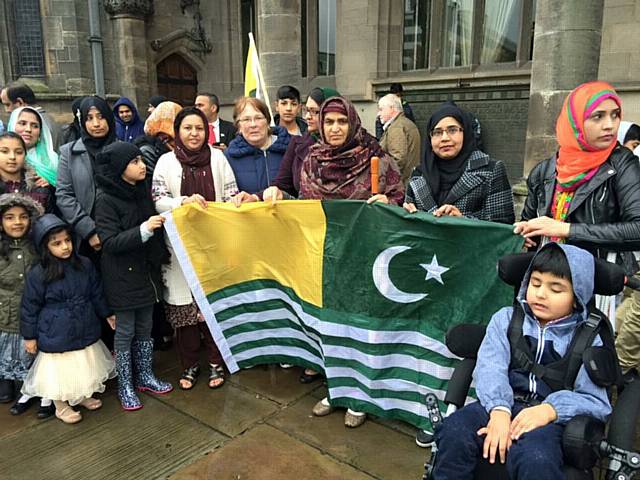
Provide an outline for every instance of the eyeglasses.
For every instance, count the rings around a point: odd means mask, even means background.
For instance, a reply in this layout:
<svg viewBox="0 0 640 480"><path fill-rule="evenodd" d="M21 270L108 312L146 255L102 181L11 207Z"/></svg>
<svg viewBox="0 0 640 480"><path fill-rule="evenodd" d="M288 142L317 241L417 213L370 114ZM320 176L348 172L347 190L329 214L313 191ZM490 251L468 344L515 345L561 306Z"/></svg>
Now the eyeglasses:
<svg viewBox="0 0 640 480"><path fill-rule="evenodd" d="M246 117L240 118L238 119L238 123L247 124L253 124L251 123L259 124L267 120L265 116L256 116L254 117Z"/></svg>
<svg viewBox="0 0 640 480"><path fill-rule="evenodd" d="M318 116L320 111L320 109L316 108L308 108L303 106L302 108L302 112L303 116L306 116L308 114L312 116Z"/></svg>
<svg viewBox="0 0 640 480"><path fill-rule="evenodd" d="M445 129L435 129L430 132L430 137L433 138L441 138L445 132L446 132L449 137L453 136L463 131L463 128L456 126L450 126Z"/></svg>

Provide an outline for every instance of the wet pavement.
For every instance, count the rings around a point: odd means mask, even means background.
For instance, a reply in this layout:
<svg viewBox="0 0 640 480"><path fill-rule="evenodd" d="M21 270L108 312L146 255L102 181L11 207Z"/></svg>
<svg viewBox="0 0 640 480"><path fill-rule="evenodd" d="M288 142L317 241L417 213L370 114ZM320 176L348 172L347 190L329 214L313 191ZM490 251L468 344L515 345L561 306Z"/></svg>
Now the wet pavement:
<svg viewBox="0 0 640 480"><path fill-rule="evenodd" d="M402 423L372 418L356 430L344 427L342 409L322 419L311 415L311 407L326 393L321 381L304 386L298 382L299 368L285 369L272 365L246 370L227 378L227 384L221 389L209 390L204 372L192 391L175 390L166 396L140 395L145 408L134 413L121 410L115 394L115 382L110 382L106 392L100 396L104 404L102 409L94 412L83 411L83 421L76 425L66 425L54 418L42 421L36 418L34 407L22 416L14 417L8 413L10 405L0 405L0 479L85 480L113 479L230 480L261 479L296 480L315 479L394 480L421 479L427 450L419 448L414 443L415 428ZM158 352L156 356L156 372L176 385L180 371L174 352Z"/></svg>

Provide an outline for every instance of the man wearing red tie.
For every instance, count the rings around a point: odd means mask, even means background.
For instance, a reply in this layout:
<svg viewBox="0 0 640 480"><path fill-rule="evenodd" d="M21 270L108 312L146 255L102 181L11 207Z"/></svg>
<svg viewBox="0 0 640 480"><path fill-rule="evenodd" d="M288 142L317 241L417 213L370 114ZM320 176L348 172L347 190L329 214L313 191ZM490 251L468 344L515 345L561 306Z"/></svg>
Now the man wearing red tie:
<svg viewBox="0 0 640 480"><path fill-rule="evenodd" d="M219 111L219 99L215 94L203 92L197 94L194 104L196 108L202 111L208 119L209 127L209 144L222 150L226 149L227 145L236 136L236 129L233 123L220 119L218 115Z"/></svg>

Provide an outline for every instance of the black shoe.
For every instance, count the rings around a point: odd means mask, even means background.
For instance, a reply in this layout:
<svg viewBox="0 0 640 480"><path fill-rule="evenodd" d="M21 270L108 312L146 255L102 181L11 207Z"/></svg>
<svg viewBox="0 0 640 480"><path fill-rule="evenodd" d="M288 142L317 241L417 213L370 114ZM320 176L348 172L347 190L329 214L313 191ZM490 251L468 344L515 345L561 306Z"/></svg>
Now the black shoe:
<svg viewBox="0 0 640 480"><path fill-rule="evenodd" d="M423 430L418 430L416 437L416 443L419 447L426 448L432 447L434 444L434 437L433 433Z"/></svg>
<svg viewBox="0 0 640 480"><path fill-rule="evenodd" d="M15 402L12 406L9 411L12 415L21 415L27 411L33 403L34 397L33 397L24 402Z"/></svg>
<svg viewBox="0 0 640 480"><path fill-rule="evenodd" d="M634 368L632 368L622 375L622 379L624 383L624 385L627 385L631 383L639 378L639 374L637 370Z"/></svg>
<svg viewBox="0 0 640 480"><path fill-rule="evenodd" d="M304 384L308 384L323 378L323 376L321 373L311 374L307 374L307 373L303 371L300 376L299 379L300 383Z"/></svg>
<svg viewBox="0 0 640 480"><path fill-rule="evenodd" d="M45 419L50 417L54 415L55 413L55 407L53 403L49 404L51 405L45 406L40 405L37 412L37 418L40 419Z"/></svg>
<svg viewBox="0 0 640 480"><path fill-rule="evenodd" d="M15 398L14 385L14 381L7 379L0 379L0 403L8 403L12 402Z"/></svg>

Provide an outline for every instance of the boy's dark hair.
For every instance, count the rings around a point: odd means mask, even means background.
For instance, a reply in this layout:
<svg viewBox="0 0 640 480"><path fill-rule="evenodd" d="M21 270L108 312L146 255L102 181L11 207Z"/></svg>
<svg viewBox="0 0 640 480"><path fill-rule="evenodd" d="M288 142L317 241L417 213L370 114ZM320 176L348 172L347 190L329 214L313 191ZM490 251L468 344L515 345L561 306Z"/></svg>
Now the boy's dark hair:
<svg viewBox="0 0 640 480"><path fill-rule="evenodd" d="M295 100L299 103L301 103L301 98L299 90L293 86L289 85L284 85L279 88L277 92L277 99L280 100L288 99Z"/></svg>
<svg viewBox="0 0 640 480"><path fill-rule="evenodd" d="M41 264L44 270L45 276L45 283L50 283L64 278L63 260L60 259L52 255L47 246L50 238L54 235L64 231L68 233L72 240L73 250L71 256L68 261L75 270L82 271L83 269L82 263L77 255L77 251L73 234L69 226L61 226L50 231L44 236L41 246L42 255L41 260Z"/></svg>
<svg viewBox="0 0 640 480"><path fill-rule="evenodd" d="M217 107L216 111L219 111L220 105L218 97L215 94L207 92L198 92L195 97L200 96L204 96L208 97L211 104L216 106Z"/></svg>
<svg viewBox="0 0 640 480"><path fill-rule="evenodd" d="M634 123L630 126L625 135L624 139L623 144L630 141L636 140L640 140L640 126Z"/></svg>
<svg viewBox="0 0 640 480"><path fill-rule="evenodd" d="M403 91L403 87L401 83L392 83L390 86L390 93L392 93L398 95L402 95Z"/></svg>
<svg viewBox="0 0 640 480"><path fill-rule="evenodd" d="M4 138L8 138L17 139L20 143L24 150L26 155L27 149L26 144L20 135L14 132L6 131L4 133L0 134L0 141L4 139Z"/></svg>
<svg viewBox="0 0 640 480"><path fill-rule="evenodd" d="M555 276L565 279L572 283L571 270L568 261L564 252L558 245L549 245L540 250L535 256L531 265L531 272L536 271L542 273L550 273Z"/></svg>
<svg viewBox="0 0 640 480"><path fill-rule="evenodd" d="M23 83L15 83L8 86L6 92L9 99L13 104L20 98L26 105L31 105L36 103L36 98L34 93L32 89L27 85Z"/></svg>

